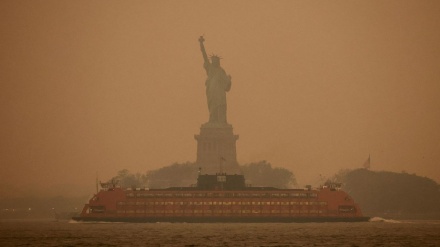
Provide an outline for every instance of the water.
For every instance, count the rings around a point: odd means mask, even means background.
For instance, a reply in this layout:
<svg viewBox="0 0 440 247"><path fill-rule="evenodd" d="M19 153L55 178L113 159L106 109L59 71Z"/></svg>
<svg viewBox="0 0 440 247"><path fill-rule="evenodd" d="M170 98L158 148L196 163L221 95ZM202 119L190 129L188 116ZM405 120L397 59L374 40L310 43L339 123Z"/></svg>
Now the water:
<svg viewBox="0 0 440 247"><path fill-rule="evenodd" d="M355 223L271 223L267 224L243 223L235 224L231 223L219 224L155 223L77 223L73 221L30 221L18 220L0 221L0 246L418 246L440 246L440 221L406 221L386 220L379 218L373 218L371 222Z"/></svg>

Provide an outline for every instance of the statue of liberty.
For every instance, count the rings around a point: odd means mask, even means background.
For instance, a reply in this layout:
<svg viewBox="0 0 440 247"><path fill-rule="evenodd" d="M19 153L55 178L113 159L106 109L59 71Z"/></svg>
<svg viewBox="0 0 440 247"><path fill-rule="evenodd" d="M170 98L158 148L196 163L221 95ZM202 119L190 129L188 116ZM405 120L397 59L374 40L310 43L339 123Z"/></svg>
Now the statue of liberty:
<svg viewBox="0 0 440 247"><path fill-rule="evenodd" d="M205 82L207 100L209 112L209 123L227 123L226 114L226 92L230 91L231 85L231 76L226 74L224 70L220 65L220 57L216 55L210 56L211 61L208 59L203 42L205 41L202 35L199 39L201 49L204 60L204 67L207 74L207 78Z"/></svg>

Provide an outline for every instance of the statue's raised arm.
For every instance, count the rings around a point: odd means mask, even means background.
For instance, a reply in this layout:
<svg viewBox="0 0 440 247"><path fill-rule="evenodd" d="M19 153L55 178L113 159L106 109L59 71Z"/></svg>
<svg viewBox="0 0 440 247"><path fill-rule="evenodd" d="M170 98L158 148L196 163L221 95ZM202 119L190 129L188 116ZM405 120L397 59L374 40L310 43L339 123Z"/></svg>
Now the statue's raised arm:
<svg viewBox="0 0 440 247"><path fill-rule="evenodd" d="M205 41L203 36L200 36L199 40L200 44L200 46L204 60L205 65L206 64L209 64L210 63L203 43Z"/></svg>

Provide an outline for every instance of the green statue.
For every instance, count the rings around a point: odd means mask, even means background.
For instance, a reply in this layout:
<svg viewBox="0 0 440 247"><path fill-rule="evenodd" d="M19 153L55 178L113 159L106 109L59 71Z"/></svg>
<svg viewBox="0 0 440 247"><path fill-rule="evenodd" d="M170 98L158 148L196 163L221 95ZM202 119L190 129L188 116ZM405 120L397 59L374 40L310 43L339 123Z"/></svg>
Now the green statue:
<svg viewBox="0 0 440 247"><path fill-rule="evenodd" d="M201 49L204 60L204 67L207 74L207 78L205 83L207 100L209 112L209 123L227 123L226 114L226 92L230 91L231 85L231 76L226 74L224 70L220 65L220 57L216 55L210 56L211 61L209 61L203 42L205 41L202 35L199 39Z"/></svg>

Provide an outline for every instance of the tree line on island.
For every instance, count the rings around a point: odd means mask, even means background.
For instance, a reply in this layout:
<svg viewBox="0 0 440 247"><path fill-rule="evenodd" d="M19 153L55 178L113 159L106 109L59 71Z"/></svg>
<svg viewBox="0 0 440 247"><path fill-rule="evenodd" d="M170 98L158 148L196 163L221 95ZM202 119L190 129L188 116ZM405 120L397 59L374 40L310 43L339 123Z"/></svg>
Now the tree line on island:
<svg viewBox="0 0 440 247"><path fill-rule="evenodd" d="M374 216L379 216L385 218L389 218L440 219L440 184L429 178L403 172L399 173L386 171L373 171L366 169L347 170L339 171L332 179L342 184L345 191L349 193L360 206L365 215Z"/></svg>
<svg viewBox="0 0 440 247"><path fill-rule="evenodd" d="M199 169L195 162L188 162L184 163L177 163L154 170L148 171L144 174L138 173L131 173L126 169L119 171L117 175L109 180L108 183L115 183L115 180L122 187L146 187L150 188L187 187L193 185L197 180ZM294 188L297 184L293 172L287 169L278 167L274 167L268 162L264 161L260 161L239 166L246 179L246 183L250 186L264 186L282 188Z"/></svg>

